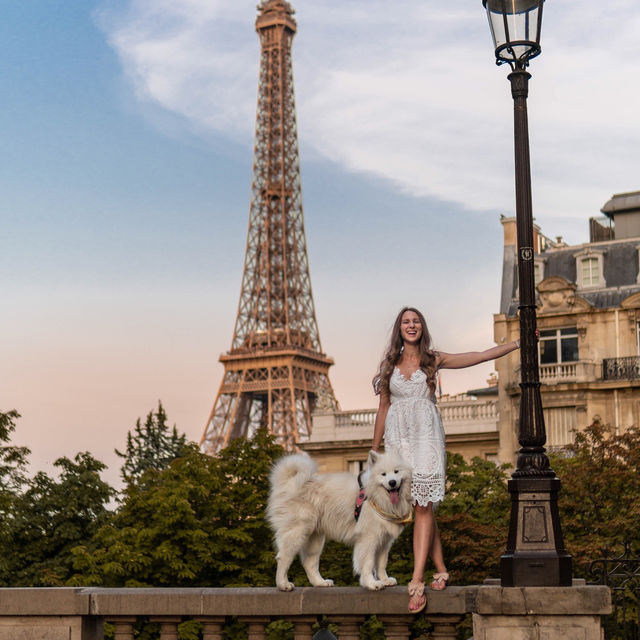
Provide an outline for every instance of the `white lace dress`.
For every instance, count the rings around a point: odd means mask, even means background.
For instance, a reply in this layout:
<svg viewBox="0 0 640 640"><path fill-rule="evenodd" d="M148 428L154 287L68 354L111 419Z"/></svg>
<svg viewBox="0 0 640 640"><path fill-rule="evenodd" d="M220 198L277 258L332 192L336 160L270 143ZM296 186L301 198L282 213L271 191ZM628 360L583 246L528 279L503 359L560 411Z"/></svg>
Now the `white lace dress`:
<svg viewBox="0 0 640 640"><path fill-rule="evenodd" d="M396 366L391 376L389 384L391 404L385 422L385 447L394 449L400 453L405 460L411 464L413 470L412 491L413 503L426 507L430 501L435 508L444 498L446 466L445 437L440 415L428 386L426 374L420 369L414 372L410 379L406 379Z"/></svg>

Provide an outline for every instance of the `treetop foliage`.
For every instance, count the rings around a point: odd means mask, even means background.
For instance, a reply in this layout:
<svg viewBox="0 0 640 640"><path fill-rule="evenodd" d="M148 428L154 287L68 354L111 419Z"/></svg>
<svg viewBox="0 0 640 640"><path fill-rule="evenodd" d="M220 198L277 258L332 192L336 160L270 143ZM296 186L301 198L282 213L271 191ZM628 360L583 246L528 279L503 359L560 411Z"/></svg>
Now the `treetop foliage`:
<svg viewBox="0 0 640 640"><path fill-rule="evenodd" d="M627 540L637 545L640 541L640 531L637 526L640 521L640 428L633 426L618 433L610 426L597 419L583 431L576 434L575 443L568 449L568 455L551 457L552 466L562 481L562 488L558 499L565 542L568 550L577 561L601 557L605 550L620 546Z"/></svg>
<svg viewBox="0 0 640 640"><path fill-rule="evenodd" d="M71 549L91 537L108 516L106 505L116 492L99 478L106 465L86 453L78 453L73 460L63 457L53 464L59 471L59 477L55 479L40 471L32 479L25 476L29 450L25 447L17 447L7 444L19 415L14 411L6 413L0 412L0 479L0 540L4 552L0 557L0 586L63 586L72 571Z"/></svg>
<svg viewBox="0 0 640 640"><path fill-rule="evenodd" d="M250 440L242 438L233 441L215 457L201 453L195 445L184 447L182 456L175 459L165 470L144 477L146 482L128 487L126 499L110 522L101 528L90 544L75 549L75 565L77 572L69 581L70 585L135 586L263 586L272 584L274 560L270 534L264 516L268 491L268 475L274 459L283 451L263 429Z"/></svg>
<svg viewBox="0 0 640 640"><path fill-rule="evenodd" d="M15 421L21 416L17 411L12 410L5 413L0 411L0 516L4 515L2 510L7 507L3 502L8 499L11 493L20 490L26 480L26 469L30 452L29 448L10 445L11 434L15 431Z"/></svg>
<svg viewBox="0 0 640 640"><path fill-rule="evenodd" d="M115 453L125 459L121 469L121 477L128 486L139 481L147 470L159 471L167 467L170 462L181 455L186 444L186 434L179 435L175 424L171 430L167 423L167 415L160 400L156 412L150 411L143 426L139 417L134 432L128 431L126 451L122 453L115 448Z"/></svg>

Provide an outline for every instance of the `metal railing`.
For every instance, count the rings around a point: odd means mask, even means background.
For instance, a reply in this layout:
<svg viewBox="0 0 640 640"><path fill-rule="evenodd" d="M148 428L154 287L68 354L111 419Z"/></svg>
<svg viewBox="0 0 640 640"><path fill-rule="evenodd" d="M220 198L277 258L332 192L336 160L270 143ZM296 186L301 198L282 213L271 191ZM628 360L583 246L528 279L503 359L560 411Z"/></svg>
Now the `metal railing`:
<svg viewBox="0 0 640 640"><path fill-rule="evenodd" d="M625 542L622 553L618 555L610 555L606 551L604 557L590 563L588 570L589 584L607 585L611 590L613 612L605 617L603 622L604 636L606 640L640 640L640 555L633 552L630 543Z"/></svg>
<svg viewBox="0 0 640 640"><path fill-rule="evenodd" d="M632 356L628 357L603 359L603 380L636 380L640 379L640 356Z"/></svg>

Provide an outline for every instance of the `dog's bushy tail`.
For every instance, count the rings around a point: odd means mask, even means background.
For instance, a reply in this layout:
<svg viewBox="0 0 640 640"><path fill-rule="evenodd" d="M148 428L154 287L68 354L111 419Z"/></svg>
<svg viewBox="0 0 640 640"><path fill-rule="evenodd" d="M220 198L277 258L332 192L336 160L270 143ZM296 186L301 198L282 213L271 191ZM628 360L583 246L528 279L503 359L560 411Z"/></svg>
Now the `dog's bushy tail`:
<svg viewBox="0 0 640 640"><path fill-rule="evenodd" d="M270 480L272 491L278 491L284 488L288 493L292 492L295 493L316 474L317 470L316 464L307 454L295 454L282 457L273 467L270 476Z"/></svg>
<svg viewBox="0 0 640 640"><path fill-rule="evenodd" d="M317 468L315 462L306 454L295 454L282 457L272 468L270 476L270 489L266 513L267 519L276 536L276 546L278 546L278 539L279 533L284 523L288 523L290 519L289 506L292 499L296 497L306 483L315 475Z"/></svg>

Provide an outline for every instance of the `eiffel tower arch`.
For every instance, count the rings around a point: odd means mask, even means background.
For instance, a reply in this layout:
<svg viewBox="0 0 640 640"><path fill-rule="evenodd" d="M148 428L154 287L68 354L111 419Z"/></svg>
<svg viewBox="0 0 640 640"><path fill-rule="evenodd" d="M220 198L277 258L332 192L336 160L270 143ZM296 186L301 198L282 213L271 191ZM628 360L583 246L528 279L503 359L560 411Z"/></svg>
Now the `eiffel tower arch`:
<svg viewBox="0 0 640 640"><path fill-rule="evenodd" d="M220 356L225 372L201 440L201 446L206 453L214 454L235 438L250 435L264 425L287 450L293 450L311 434L311 414L315 407L338 409L328 372L334 361L322 352L312 295L304 227L291 51L296 25L291 4L284 0L264 0L258 7L256 26L261 46L254 157L248 233L240 297L231 350Z"/></svg>

